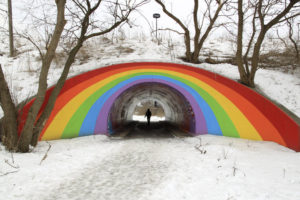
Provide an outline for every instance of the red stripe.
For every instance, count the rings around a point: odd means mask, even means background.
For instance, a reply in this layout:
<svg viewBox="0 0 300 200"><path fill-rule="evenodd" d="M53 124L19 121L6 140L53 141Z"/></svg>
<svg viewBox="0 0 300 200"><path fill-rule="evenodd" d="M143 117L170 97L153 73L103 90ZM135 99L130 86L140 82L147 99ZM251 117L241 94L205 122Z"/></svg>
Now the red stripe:
<svg viewBox="0 0 300 200"><path fill-rule="evenodd" d="M280 141L280 137L273 132L271 126L264 127L263 118L256 116L254 111L247 109L247 105L237 99L238 95L225 88L227 87L235 91L254 105L272 124L279 132L288 147L300 152L300 127L292 119L276 106L267 99L248 88L234 81L214 73L197 68L179 64L165 63L125 63L127 64L122 64L105 67L87 72L69 79L66 82L60 93L59 97L61 97L64 93L68 91L72 93L72 95L68 95L61 101L55 103L55 108L51 114L51 116L48 120L44 130L45 130L51 122L58 111L71 99L77 94L89 85L84 83L84 87L80 87L81 90L71 91L71 88L75 87L79 84L96 76L99 76L100 80L111 75L128 70L151 68L163 69L176 71L194 76L201 80L205 77L210 78L203 81L208 83L232 101L245 115L258 131L264 140L271 140L282 144L284 141ZM19 128L19 131L22 130L28 111L34 100L25 105L21 114L21 120ZM47 91L46 100L41 108L41 112L46 105L52 90L52 88ZM216 81L221 84L213 82ZM210 79L214 81L209 81Z"/></svg>

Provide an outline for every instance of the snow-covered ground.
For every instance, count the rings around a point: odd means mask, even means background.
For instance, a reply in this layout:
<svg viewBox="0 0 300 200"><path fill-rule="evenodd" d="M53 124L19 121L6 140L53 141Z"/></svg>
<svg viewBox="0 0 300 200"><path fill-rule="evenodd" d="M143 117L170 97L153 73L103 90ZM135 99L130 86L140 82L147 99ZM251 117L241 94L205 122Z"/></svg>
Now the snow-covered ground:
<svg viewBox="0 0 300 200"><path fill-rule="evenodd" d="M16 200L23 199L93 199L114 200L128 199L177 200L181 199L234 200L264 199L281 200L300 200L300 154L272 142L262 142L208 135L191 138L151 138L121 139L112 139L105 136L92 136L73 139L42 142L30 153L22 154L9 154L0 143L0 199ZM112 42L106 39L95 40L85 45L84 50L71 69L70 76L115 63L145 61L157 61L183 63L177 56L183 55L184 50L182 44L174 42L174 48L165 44L159 46L149 39L136 37ZM36 93L38 77L37 72L40 66L40 61L37 52L27 45L20 44L18 50L23 52L15 58L8 58L6 54L0 57L0 62L5 71L6 76L16 102L20 102ZM259 89L269 96L285 106L300 117L300 68L286 72L278 70L261 69L256 73L256 83ZM229 64L220 64L214 65L203 63L195 66L215 72L235 80L239 78L237 67ZM205 48L208 54L221 55L232 54L232 47L224 41L212 41L207 43ZM62 69L63 62L58 57L51 68L48 81L49 85L55 84ZM7 49L7 43L0 44L1 49ZM51 147L44 160L50 143Z"/></svg>
<svg viewBox="0 0 300 200"><path fill-rule="evenodd" d="M148 119L144 116L140 115L133 115L132 118L132 120L142 122L146 122L147 120ZM152 123L153 122L165 121L165 117L152 116L151 119Z"/></svg>
<svg viewBox="0 0 300 200"><path fill-rule="evenodd" d="M0 152L0 187L1 199L17 200L21 199L40 200L46 199L53 200L57 199L122 200L160 200L179 200L183 199L194 200L253 200L295 200L300 199L300 154L272 142L261 142L207 135L199 137L187 138L155 138L113 139L100 135L72 139L42 142L31 153L23 154L13 154L14 164L10 153L6 152L2 146ZM48 153L46 159L42 160L51 144L51 148ZM10 172L11 174L3 175Z"/></svg>

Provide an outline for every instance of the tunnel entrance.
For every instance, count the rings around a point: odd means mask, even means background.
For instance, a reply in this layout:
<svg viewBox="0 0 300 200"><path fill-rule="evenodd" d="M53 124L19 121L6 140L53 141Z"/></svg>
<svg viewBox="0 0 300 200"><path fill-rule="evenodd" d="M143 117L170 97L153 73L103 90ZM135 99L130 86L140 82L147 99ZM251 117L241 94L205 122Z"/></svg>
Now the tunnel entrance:
<svg viewBox="0 0 300 200"><path fill-rule="evenodd" d="M163 129L166 133L171 127L194 133L195 125L195 119L192 107L186 98L178 91L170 86L162 83L152 82L147 82L145 83L140 83L127 89L117 97L110 110L108 120L108 127L110 135L113 135L124 129L134 129L143 134L147 134L147 130L162 132ZM152 113L150 127L147 127L145 114L148 107Z"/></svg>

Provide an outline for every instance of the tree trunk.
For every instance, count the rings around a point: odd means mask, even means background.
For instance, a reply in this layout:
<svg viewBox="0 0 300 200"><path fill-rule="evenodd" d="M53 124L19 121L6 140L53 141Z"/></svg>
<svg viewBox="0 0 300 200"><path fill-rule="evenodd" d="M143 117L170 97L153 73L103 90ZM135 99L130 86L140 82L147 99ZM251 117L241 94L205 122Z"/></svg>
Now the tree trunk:
<svg viewBox="0 0 300 200"><path fill-rule="evenodd" d="M255 87L254 80L256 72L258 68L259 61L260 49L265 35L267 30L266 29L262 29L260 33L254 46L254 48L251 61L251 65L252 65L249 78L248 79L250 88L251 87Z"/></svg>
<svg viewBox="0 0 300 200"><path fill-rule="evenodd" d="M295 51L295 58L297 63L300 64L300 59L298 46L297 42L293 37L293 28L292 23L288 20L287 19L287 24L289 28L289 32L288 36L290 40L291 41ZM299 33L299 30L298 31Z"/></svg>
<svg viewBox="0 0 300 200"><path fill-rule="evenodd" d="M208 26L201 38L200 37L200 29L198 27L199 25L197 20L195 20L195 12L198 10L194 10L194 22L198 23L196 24L194 24L195 30L195 37L194 50L192 60L193 63L197 63L199 62L198 57L199 59L200 52L206 39L213 28L216 21L219 16L219 14L222 9L222 8L226 2L225 0L222 4L219 0L218 4L219 3L218 7L212 19L211 18ZM198 2L199 1L195 0L195 6L199 7L198 6ZM197 1L197 5L196 3ZM200 40L198 39L200 38Z"/></svg>
<svg viewBox="0 0 300 200"><path fill-rule="evenodd" d="M4 73L3 73L1 65L0 66L0 101L4 114L4 116L2 120L2 134L1 138L4 145L10 151L16 151L16 148L18 140L18 132L17 113L16 108L14 104L10 94L9 89L5 80Z"/></svg>
<svg viewBox="0 0 300 200"><path fill-rule="evenodd" d="M8 14L9 30L9 43L10 57L13 57L15 54L14 48L13 33L13 27L12 12L12 5L11 0L8 0Z"/></svg>
<svg viewBox="0 0 300 200"><path fill-rule="evenodd" d="M60 92L66 80L71 66L75 59L75 57L78 52L82 46L84 40L79 40L79 41L76 46L72 49L65 64L63 71L55 87L52 92L45 109L40 117L37 122L34 129L32 138L31 143L32 146L36 146L38 142L40 134L43 128L43 127L50 115L54 106L56 99Z"/></svg>
<svg viewBox="0 0 300 200"><path fill-rule="evenodd" d="M191 62L196 63L198 63L199 59L198 61L199 54L197 55L195 55L195 52L200 52L200 50L198 44L199 39L200 35L200 30L198 20L198 12L199 4L198 0L194 0L194 8L193 13L194 27L195 31L194 42L194 50L192 54L192 58Z"/></svg>
<svg viewBox="0 0 300 200"><path fill-rule="evenodd" d="M186 61L191 62L192 60L191 48L190 41L190 35L188 30L185 34L185 38L183 39L185 39L186 53L185 52L186 57Z"/></svg>
<svg viewBox="0 0 300 200"><path fill-rule="evenodd" d="M191 48L190 41L190 33L188 29L182 22L182 21L170 12L167 10L164 4L161 0L155 0L162 8L163 12L176 22L184 31L184 39L186 50L185 54L186 58L185 58L187 62L191 62L192 60Z"/></svg>
<svg viewBox="0 0 300 200"><path fill-rule="evenodd" d="M39 86L35 101L31 107L29 112L22 132L20 138L18 145L18 150L22 152L28 152L29 148L29 144L30 144L32 139L34 126L35 124L38 113L42 104L43 103L47 88L47 79L48 73L50 66L55 54L56 49L66 22L64 17L65 15L65 6L66 0L56 0L57 8L57 18L55 27L53 35L50 42L49 46L45 55L42 62L42 67L39 79Z"/></svg>
<svg viewBox="0 0 300 200"><path fill-rule="evenodd" d="M256 72L258 68L259 61L260 49L264 39L265 35L269 29L279 22L279 20L287 14L299 0L291 0L289 3L282 12L278 13L275 17L266 24L264 23L265 21L266 14L263 13L263 1L259 0L256 5L257 6L255 12L257 11L261 29L258 37L255 43L254 48L252 55L251 62L251 67L250 74L246 72L243 65L247 65L249 63L243 63L242 56L241 58L242 50L242 29L240 29L242 26L242 20L243 16L242 9L242 0L238 0L238 6L239 24L237 44L238 46L236 55L240 76L242 84L243 83L250 87L255 87L254 79L255 77ZM251 37L251 43L252 41L253 37L252 39ZM255 27L255 24L252 26ZM249 45L251 44L250 42Z"/></svg>
<svg viewBox="0 0 300 200"><path fill-rule="evenodd" d="M243 15L244 17L243 8L243 0L239 0L241 1L238 1L238 27L237 44L236 61L237 63L240 76L240 82L246 85L249 85L248 78L246 72L244 68L243 59L243 30L244 20Z"/></svg>

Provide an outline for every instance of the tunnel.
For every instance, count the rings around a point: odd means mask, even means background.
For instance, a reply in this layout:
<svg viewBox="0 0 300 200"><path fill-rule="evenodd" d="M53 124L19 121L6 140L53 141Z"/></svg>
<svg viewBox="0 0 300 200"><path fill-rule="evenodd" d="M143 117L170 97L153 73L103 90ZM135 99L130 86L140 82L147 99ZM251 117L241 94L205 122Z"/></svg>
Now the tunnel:
<svg viewBox="0 0 300 200"><path fill-rule="evenodd" d="M103 67L80 74L68 79L65 83L58 96L50 115L43 125L43 129L38 140L49 140L71 138L98 134L109 135L132 120L137 113L141 118L144 108L140 109L141 105L146 104L154 109L160 109L159 114L164 120L177 125L182 129L188 131L194 135L209 134L263 141L272 141L300 152L300 125L290 117L277 106L263 96L235 81L214 73L198 68L181 64L154 62L137 62L135 63L124 63ZM21 133L32 105L35 100L34 96L20 111L18 132ZM48 88L44 101L37 118L42 114L46 107L53 90L56 86Z"/></svg>
<svg viewBox="0 0 300 200"><path fill-rule="evenodd" d="M195 122L193 110L188 100L176 89L165 84L154 82L149 82L147 83L141 83L133 86L127 89L118 96L113 104L110 109L108 123L109 129L109 133L112 134L117 130L125 126L133 121L136 121L133 116L140 116L142 119L148 107L152 113L152 119L160 119L169 123L183 130L188 131L195 132Z"/></svg>

